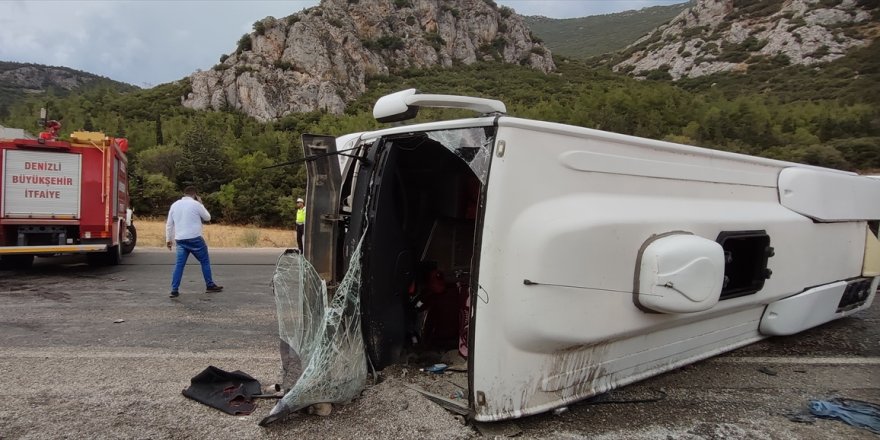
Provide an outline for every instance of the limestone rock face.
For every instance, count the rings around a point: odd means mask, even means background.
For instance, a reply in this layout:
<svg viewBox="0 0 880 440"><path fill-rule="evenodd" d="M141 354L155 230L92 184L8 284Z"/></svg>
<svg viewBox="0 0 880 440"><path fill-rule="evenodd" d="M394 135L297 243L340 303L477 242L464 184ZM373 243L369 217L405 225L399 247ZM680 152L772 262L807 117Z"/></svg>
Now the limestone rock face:
<svg viewBox="0 0 880 440"><path fill-rule="evenodd" d="M320 5L281 19L269 17L255 24L255 32L243 37L236 51L211 70L194 73L191 77L192 91L181 99L184 106L195 109L237 109L262 121L274 120L290 113L323 110L337 114L343 112L346 105L364 92L367 78L409 68L451 67L456 63L470 64L482 60L522 64L547 73L555 69L550 51L539 42L534 41L522 18L509 9L481 0L322 0Z"/></svg>
<svg viewBox="0 0 880 440"><path fill-rule="evenodd" d="M826 0L697 0L694 6L684 11L671 21L630 46L625 53L627 57L613 67L615 71L629 72L638 77L643 77L654 71L668 72L672 79L700 76L724 71L747 71L750 66L762 62L780 66L790 64L810 65L832 61L844 55L848 50L869 44L880 30L876 2L849 0L830 1Z"/></svg>

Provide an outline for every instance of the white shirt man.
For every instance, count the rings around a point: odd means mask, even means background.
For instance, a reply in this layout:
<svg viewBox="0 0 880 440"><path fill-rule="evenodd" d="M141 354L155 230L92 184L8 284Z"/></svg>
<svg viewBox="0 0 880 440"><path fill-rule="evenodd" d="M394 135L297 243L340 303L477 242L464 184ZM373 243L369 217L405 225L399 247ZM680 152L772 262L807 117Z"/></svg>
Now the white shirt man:
<svg viewBox="0 0 880 440"><path fill-rule="evenodd" d="M224 289L213 282L207 243L202 237L202 221L210 221L211 217L209 213L202 204L194 187L187 187L184 191L184 197L173 203L169 210L166 226L166 245L170 251L172 247L172 238L177 245L176 262L172 277L170 298L175 298L179 296L179 288L186 263L190 254L194 255L201 265L202 272L206 285L206 292L218 292Z"/></svg>
<svg viewBox="0 0 880 440"><path fill-rule="evenodd" d="M170 247L172 240L181 240L190 239L202 236L202 222L210 221L211 216L202 203L194 199L194 196L186 195L172 204L170 208L166 225L166 244Z"/></svg>

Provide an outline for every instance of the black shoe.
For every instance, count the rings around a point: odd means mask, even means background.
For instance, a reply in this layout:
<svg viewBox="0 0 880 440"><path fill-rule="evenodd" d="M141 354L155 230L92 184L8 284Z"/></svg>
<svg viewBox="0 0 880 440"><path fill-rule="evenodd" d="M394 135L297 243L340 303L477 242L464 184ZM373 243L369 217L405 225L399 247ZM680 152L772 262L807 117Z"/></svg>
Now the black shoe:
<svg viewBox="0 0 880 440"><path fill-rule="evenodd" d="M171 298L175 298L179 297L179 292L177 291L171 291L169 297Z"/></svg>
<svg viewBox="0 0 880 440"><path fill-rule="evenodd" d="M224 287L216 285L208 286L206 289L205 293L218 292L220 292L224 289L222 288Z"/></svg>

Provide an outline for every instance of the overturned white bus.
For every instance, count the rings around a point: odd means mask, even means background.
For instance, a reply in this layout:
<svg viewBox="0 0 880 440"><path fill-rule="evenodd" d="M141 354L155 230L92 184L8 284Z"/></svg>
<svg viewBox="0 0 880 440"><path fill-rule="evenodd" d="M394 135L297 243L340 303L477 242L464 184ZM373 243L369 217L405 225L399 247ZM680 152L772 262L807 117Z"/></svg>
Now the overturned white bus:
<svg viewBox="0 0 880 440"><path fill-rule="evenodd" d="M880 181L839 171L563 125L509 117L500 101L444 95L421 95L410 89L380 98L373 113L382 123L412 118L421 106L464 108L481 113L481 117L390 128L341 138L306 136L303 141L309 161L308 225L304 260L297 255L276 273L276 289L294 292L278 302L283 352L301 366L286 373L289 392L264 423L314 403L348 401L364 386L368 365L379 369L399 361L405 352L418 349L457 350L468 365L467 409L477 421L495 421L547 411L775 335L789 335L865 309L872 303L880 278Z"/></svg>

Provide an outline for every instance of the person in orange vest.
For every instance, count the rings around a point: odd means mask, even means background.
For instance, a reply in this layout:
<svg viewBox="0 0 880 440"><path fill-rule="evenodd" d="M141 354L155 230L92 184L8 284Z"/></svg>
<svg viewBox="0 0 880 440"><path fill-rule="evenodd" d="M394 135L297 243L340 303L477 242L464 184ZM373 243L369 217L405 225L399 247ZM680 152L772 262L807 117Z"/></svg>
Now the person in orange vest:
<svg viewBox="0 0 880 440"><path fill-rule="evenodd" d="M303 198L297 198L296 203L297 209L295 218L296 228L296 236L298 248L300 252L304 253L304 238L305 232L306 210Z"/></svg>

